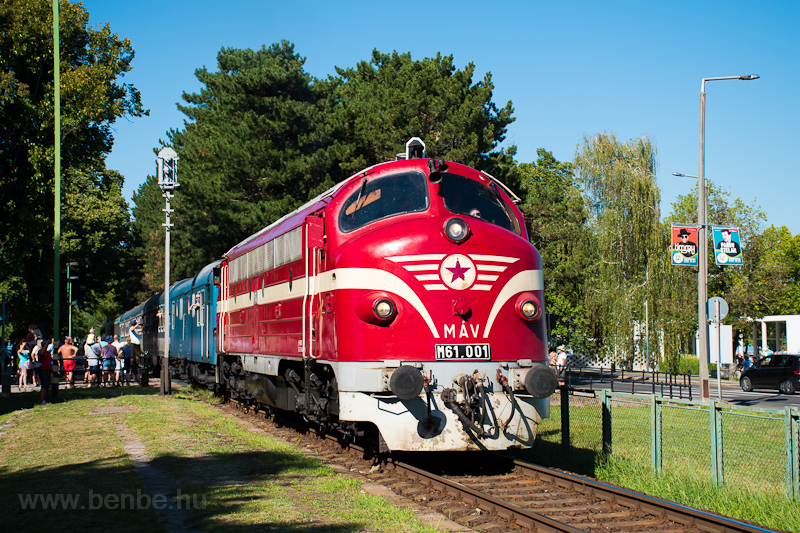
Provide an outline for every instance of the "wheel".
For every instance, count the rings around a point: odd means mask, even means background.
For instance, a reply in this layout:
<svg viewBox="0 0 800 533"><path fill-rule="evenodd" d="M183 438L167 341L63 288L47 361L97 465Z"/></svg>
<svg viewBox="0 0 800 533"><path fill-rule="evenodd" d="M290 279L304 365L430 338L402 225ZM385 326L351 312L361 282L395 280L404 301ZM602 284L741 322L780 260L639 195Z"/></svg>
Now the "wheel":
<svg viewBox="0 0 800 533"><path fill-rule="evenodd" d="M780 393L789 395L794 394L795 390L795 386L790 380L786 379L786 380L782 381L779 387Z"/></svg>
<svg viewBox="0 0 800 533"><path fill-rule="evenodd" d="M743 391L748 392L752 391L752 383L749 377L745 376L743 377L742 377L740 381L740 385Z"/></svg>

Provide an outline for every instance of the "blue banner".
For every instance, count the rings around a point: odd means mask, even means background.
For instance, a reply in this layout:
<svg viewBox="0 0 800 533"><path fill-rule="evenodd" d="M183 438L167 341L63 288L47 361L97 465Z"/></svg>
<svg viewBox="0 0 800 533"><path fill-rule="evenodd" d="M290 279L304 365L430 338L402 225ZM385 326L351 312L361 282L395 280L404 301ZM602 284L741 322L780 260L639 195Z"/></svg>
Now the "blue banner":
<svg viewBox="0 0 800 533"><path fill-rule="evenodd" d="M717 266L739 266L743 265L743 261L739 230L737 227L719 226L721 227L713 227L714 251Z"/></svg>

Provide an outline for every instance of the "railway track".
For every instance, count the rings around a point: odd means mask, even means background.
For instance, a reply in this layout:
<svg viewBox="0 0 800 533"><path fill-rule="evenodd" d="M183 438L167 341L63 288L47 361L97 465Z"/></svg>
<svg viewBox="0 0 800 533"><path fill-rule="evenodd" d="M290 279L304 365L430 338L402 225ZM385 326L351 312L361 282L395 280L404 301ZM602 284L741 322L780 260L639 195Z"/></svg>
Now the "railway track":
<svg viewBox="0 0 800 533"><path fill-rule="evenodd" d="M437 458L436 465L427 465L411 455L407 461L397 457L375 457L358 445L341 443L335 437L318 435L308 428L299 427L296 422L267 415L231 401L241 412L265 415L261 419L287 439L301 445L353 474L381 484L421 505L437 510L452 520L466 527L482 531L501 532L526 531L575 533L651 531L679 532L748 533L773 531L748 523L663 500L587 478L517 460L498 454L481 454L473 468L465 467L464 454L454 454L451 460Z"/></svg>
<svg viewBox="0 0 800 533"><path fill-rule="evenodd" d="M470 507L502 520L503 524L517 526L519 530L551 532L641 531L708 532L760 532L771 531L761 527L711 513L684 506L587 478L515 460L502 458L510 463L507 472L483 475L440 476L408 464L390 461L388 465L407 479L466 503Z"/></svg>

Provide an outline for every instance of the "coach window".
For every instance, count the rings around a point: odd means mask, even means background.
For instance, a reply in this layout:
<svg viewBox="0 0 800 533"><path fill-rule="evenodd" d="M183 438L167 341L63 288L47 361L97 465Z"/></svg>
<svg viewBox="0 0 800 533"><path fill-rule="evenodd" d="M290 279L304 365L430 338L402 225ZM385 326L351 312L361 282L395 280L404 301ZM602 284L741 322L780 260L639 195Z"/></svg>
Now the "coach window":
<svg viewBox="0 0 800 533"><path fill-rule="evenodd" d="M479 182L456 174L444 173L439 188L439 195L443 198L445 207L454 214L468 215L474 218L478 218L499 226L520 235L520 230L515 216L513 216L497 190L486 186Z"/></svg>
<svg viewBox="0 0 800 533"><path fill-rule="evenodd" d="M427 182L425 176L420 172L413 171L400 173L364 181L359 182L358 188L344 203L339 218L339 225L342 232L349 232L355 230L377 220L406 213L419 212L427 210L429 205Z"/></svg>

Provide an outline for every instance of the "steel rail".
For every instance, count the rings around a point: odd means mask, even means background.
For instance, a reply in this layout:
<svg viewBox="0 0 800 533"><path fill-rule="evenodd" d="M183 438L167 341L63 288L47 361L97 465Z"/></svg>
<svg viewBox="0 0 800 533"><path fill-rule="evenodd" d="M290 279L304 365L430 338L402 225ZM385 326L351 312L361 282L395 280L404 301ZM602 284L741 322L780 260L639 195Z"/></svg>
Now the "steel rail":
<svg viewBox="0 0 800 533"><path fill-rule="evenodd" d="M519 526L532 530L550 533L587 533L583 530L578 529L548 517L506 501L470 488L464 485L399 461L390 460L388 464L402 472L411 480L447 494L454 495L460 499L506 520L515 522Z"/></svg>
<svg viewBox="0 0 800 533"><path fill-rule="evenodd" d="M764 533L772 530L706 511L679 504L577 475L547 468L518 460L513 460L514 466L527 475L544 480L589 496L597 496L630 508L646 511L661 517L702 530L729 533Z"/></svg>

